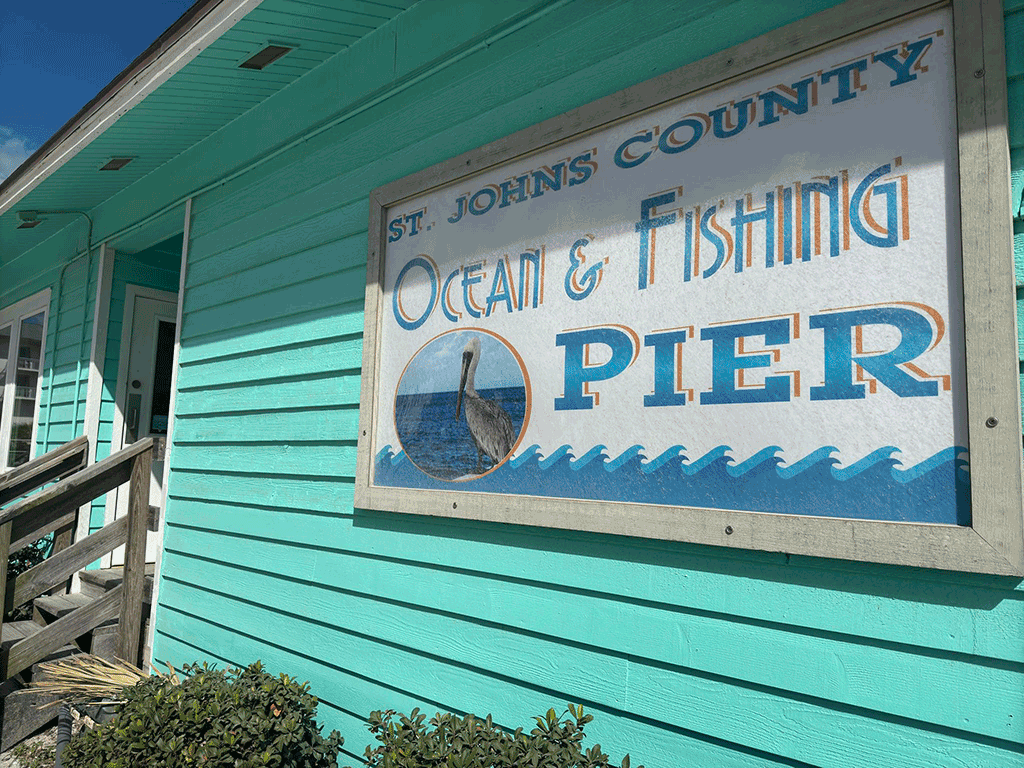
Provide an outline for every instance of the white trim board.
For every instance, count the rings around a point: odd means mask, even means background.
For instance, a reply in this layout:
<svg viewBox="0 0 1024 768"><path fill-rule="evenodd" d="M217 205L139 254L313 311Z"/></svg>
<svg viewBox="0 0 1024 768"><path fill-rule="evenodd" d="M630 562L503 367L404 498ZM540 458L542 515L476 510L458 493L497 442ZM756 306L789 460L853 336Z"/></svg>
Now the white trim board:
<svg viewBox="0 0 1024 768"><path fill-rule="evenodd" d="M147 298L174 303L178 302L178 294L133 284L126 285L118 368L115 396L115 404L111 436L111 455L122 448L121 440L123 436L125 400L127 393L128 351L130 350L136 298ZM104 526L113 522L116 511L117 489L107 493L104 514ZM103 568L110 567L111 556L109 552L103 559Z"/></svg>
<svg viewBox="0 0 1024 768"><path fill-rule="evenodd" d="M106 350L114 267L117 252L104 242L100 247L98 274L94 304L93 330L90 354L90 364L88 376L84 431L89 440L87 463L95 463L103 389L103 372ZM76 528L75 541L80 541L88 535L91 521L92 502L80 507ZM73 575L72 592L79 590L79 577L77 572Z"/></svg>
<svg viewBox="0 0 1024 768"><path fill-rule="evenodd" d="M175 336L172 367L171 393L169 407L169 417L165 444L164 471L162 487L163 496L158 515L157 532L150 534L155 537L156 560L154 570L154 581L151 602L151 613L145 640L143 666L151 665L156 623L156 614L161 583L162 556L167 504L169 496L168 492L175 421L176 393L180 355L184 297L186 284L192 212L192 197L186 201L184 215L184 230L179 275L179 285Z"/></svg>

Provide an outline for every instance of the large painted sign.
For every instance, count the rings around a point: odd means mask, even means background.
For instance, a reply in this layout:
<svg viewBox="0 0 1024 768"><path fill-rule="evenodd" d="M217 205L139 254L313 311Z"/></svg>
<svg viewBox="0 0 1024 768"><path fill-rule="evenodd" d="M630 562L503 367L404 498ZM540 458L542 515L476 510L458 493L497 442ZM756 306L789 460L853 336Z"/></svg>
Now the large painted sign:
<svg viewBox="0 0 1024 768"><path fill-rule="evenodd" d="M853 559L999 573L1024 574L1019 398L1005 128L1005 66L998 4L958 0L937 10L925 0L848 2L388 184L371 194L364 360L355 505L361 508L555 527Z"/></svg>
<svg viewBox="0 0 1024 768"><path fill-rule="evenodd" d="M949 11L923 15L751 77L686 98L400 203L387 210L377 403L373 480L374 485L810 515L969 525L956 121Z"/></svg>

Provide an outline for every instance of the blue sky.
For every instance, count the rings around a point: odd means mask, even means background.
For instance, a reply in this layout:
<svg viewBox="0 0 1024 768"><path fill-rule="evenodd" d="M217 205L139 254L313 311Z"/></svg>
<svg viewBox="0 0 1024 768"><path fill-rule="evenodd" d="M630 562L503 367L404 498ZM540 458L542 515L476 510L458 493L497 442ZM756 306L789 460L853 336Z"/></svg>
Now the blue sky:
<svg viewBox="0 0 1024 768"><path fill-rule="evenodd" d="M488 334L475 331L456 331L438 337L415 355L401 379L398 394L403 395L419 393L457 391L460 380L463 350L472 336L477 336L481 343L481 352L475 379L476 390L523 385L522 373L515 358L505 345Z"/></svg>
<svg viewBox="0 0 1024 768"><path fill-rule="evenodd" d="M0 4L0 179L5 178L37 148L75 114L193 4L194 0L39 0L33 2L16 2L4 0Z"/></svg>

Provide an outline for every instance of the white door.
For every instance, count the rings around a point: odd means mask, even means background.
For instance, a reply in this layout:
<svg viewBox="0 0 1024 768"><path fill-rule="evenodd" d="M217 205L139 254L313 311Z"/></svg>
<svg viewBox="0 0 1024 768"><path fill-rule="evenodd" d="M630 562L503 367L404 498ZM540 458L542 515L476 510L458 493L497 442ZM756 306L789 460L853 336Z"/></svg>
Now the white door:
<svg viewBox="0 0 1024 768"><path fill-rule="evenodd" d="M168 425L172 367L176 322L177 299L175 294L128 285L127 290L114 426L114 452L145 437L166 438ZM163 502L164 450L154 452L150 490L150 506L161 507ZM112 516L108 510L107 519L118 518L127 514L128 485L118 488ZM155 562L156 538L151 531L147 538L147 562ZM123 565L123 546L112 554L111 565Z"/></svg>

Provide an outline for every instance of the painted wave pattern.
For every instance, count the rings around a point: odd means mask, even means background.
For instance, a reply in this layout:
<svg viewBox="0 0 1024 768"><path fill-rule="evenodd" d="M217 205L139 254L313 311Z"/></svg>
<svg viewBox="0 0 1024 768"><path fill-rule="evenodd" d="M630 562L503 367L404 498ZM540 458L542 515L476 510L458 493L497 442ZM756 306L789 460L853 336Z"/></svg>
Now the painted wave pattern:
<svg viewBox="0 0 1024 768"><path fill-rule="evenodd" d="M650 459L637 444L613 458L602 444L578 455L566 444L544 457L538 445L529 446L490 474L454 482L441 481L424 474L400 451L387 444L376 456L374 482L380 486L494 493L728 509L847 518L970 525L970 488L966 447L949 447L915 466L903 467L896 446L882 447L849 466L839 468L838 447L825 446L786 466L779 446L769 446L740 463L729 455L730 446L720 446L691 461L682 445L674 446Z"/></svg>

